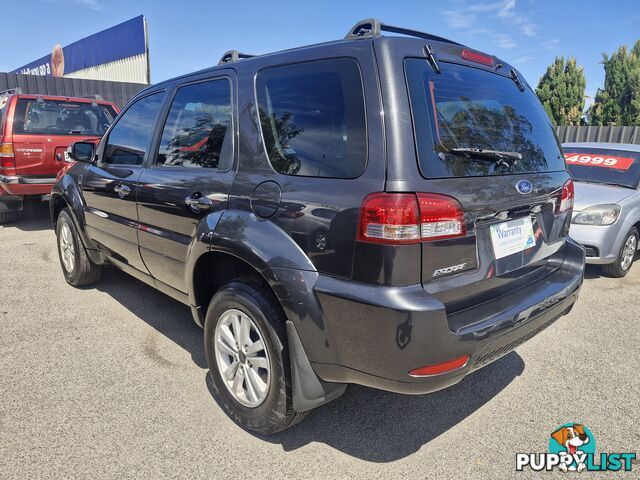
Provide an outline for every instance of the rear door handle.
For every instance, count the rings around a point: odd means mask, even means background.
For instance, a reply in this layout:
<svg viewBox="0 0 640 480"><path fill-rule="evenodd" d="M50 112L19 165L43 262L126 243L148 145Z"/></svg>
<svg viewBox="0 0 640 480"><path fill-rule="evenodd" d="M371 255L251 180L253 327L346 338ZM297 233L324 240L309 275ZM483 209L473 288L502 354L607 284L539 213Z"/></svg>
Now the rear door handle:
<svg viewBox="0 0 640 480"><path fill-rule="evenodd" d="M191 210L195 213L212 209L213 202L209 197L203 196L200 192L196 192L191 195L185 198L185 204L189 206Z"/></svg>
<svg viewBox="0 0 640 480"><path fill-rule="evenodd" d="M129 186L122 184L120 184L115 187L114 186L114 191L117 193L120 198L124 198L130 194L131 190Z"/></svg>

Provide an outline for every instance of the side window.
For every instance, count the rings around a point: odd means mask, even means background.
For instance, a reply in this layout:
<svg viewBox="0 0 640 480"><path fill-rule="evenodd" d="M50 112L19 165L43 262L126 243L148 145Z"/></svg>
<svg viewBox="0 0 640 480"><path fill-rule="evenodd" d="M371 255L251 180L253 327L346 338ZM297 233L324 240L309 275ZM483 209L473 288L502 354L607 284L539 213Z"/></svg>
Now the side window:
<svg viewBox="0 0 640 480"><path fill-rule="evenodd" d="M175 167L211 168L225 170L230 166L232 153L232 141L231 84L227 78L184 86L179 88L172 103L163 132L156 160L157 165Z"/></svg>
<svg viewBox="0 0 640 480"><path fill-rule="evenodd" d="M164 97L164 92L160 92L142 98L129 107L110 132L105 147L102 163L116 165L142 165L146 151L149 149L152 140L154 124L162 105Z"/></svg>
<svg viewBox="0 0 640 480"><path fill-rule="evenodd" d="M365 169L367 156L366 137L366 123L362 81L358 65L354 59L341 58L302 63L265 69L257 74L257 97L261 126L267 153L274 169L282 174L320 177L357 178Z"/></svg>

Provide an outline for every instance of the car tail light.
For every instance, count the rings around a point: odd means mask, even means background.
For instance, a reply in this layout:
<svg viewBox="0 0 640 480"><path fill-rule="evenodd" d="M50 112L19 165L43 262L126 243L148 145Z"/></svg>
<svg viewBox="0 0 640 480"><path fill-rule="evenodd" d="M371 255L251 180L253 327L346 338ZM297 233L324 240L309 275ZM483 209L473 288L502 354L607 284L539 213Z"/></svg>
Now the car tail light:
<svg viewBox="0 0 640 480"><path fill-rule="evenodd" d="M451 372L458 369L463 368L467 364L470 357L469 355L463 355L454 359L444 362L438 364L425 366L414 369L409 372L409 375L417 377L438 375Z"/></svg>
<svg viewBox="0 0 640 480"><path fill-rule="evenodd" d="M366 197L361 208L358 232L358 240L368 242L390 244L408 244L417 243L424 240L441 239L464 236L466 232L462 207L454 198L443 195L426 193L375 193Z"/></svg>
<svg viewBox="0 0 640 480"><path fill-rule="evenodd" d="M0 143L0 172L12 175L16 173L16 168L14 152L13 145L12 143Z"/></svg>
<svg viewBox="0 0 640 480"><path fill-rule="evenodd" d="M296 211L286 210L282 212L281 216L286 218L295 219L299 218L305 215L303 211Z"/></svg>
<svg viewBox="0 0 640 480"><path fill-rule="evenodd" d="M461 57L466 60L477 63L493 67L495 62L494 58L488 55L484 54L471 50L467 49L463 49L462 52Z"/></svg>
<svg viewBox="0 0 640 480"><path fill-rule="evenodd" d="M575 193L573 180L569 179L563 186L561 193L560 200L557 209L557 213L562 213L572 209L574 204Z"/></svg>
<svg viewBox="0 0 640 480"><path fill-rule="evenodd" d="M422 193L417 194L420 212L421 230L422 239L442 239L455 237L465 235L466 231L464 219L464 214L461 206L454 198L442 195Z"/></svg>
<svg viewBox="0 0 640 480"><path fill-rule="evenodd" d="M358 240L379 243L389 243L396 244L415 243L420 241L419 218L418 204L415 194L375 193L366 197L361 207Z"/></svg>

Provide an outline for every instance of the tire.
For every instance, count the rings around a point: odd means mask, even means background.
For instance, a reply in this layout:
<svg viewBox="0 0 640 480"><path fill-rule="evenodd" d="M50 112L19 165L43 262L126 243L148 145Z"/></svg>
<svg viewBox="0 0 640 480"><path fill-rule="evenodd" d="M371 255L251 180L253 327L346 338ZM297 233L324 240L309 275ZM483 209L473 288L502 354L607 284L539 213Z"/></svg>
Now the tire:
<svg viewBox="0 0 640 480"><path fill-rule="evenodd" d="M88 256L79 236L67 207L59 213L56 227L57 245L60 262L65 279L72 286L79 287L91 285L96 283L100 280L102 273L102 266L94 263Z"/></svg>
<svg viewBox="0 0 640 480"><path fill-rule="evenodd" d="M634 257L637 250L639 234L637 229L634 226L627 234L616 259L613 263L604 265L602 267L602 271L608 276L616 278L625 277L632 267Z"/></svg>
<svg viewBox="0 0 640 480"><path fill-rule="evenodd" d="M297 412L293 410L290 368L284 315L277 301L265 287L250 279L240 279L224 285L215 295L208 308L204 328L206 354L213 386L214 397L232 419L244 428L267 436L286 429L302 420L308 412ZM249 343L257 344L260 339L265 348L257 353L251 353L251 349L235 348L233 356L221 343L231 344L238 338L234 321L245 322L249 318ZM257 376L267 386L261 390L250 386L256 384ZM238 383L240 395L232 393L238 374L241 378ZM262 365L267 365L269 369L257 367L258 359ZM230 374L227 379L223 378L223 370ZM240 356L240 350L247 351L247 356ZM222 335L225 342L219 342ZM251 391L257 399L251 398ZM238 322L239 330L244 330Z"/></svg>
<svg viewBox="0 0 640 480"><path fill-rule="evenodd" d="M0 225L8 224L16 222L20 217L21 215L21 211L10 211L6 212L0 212Z"/></svg>

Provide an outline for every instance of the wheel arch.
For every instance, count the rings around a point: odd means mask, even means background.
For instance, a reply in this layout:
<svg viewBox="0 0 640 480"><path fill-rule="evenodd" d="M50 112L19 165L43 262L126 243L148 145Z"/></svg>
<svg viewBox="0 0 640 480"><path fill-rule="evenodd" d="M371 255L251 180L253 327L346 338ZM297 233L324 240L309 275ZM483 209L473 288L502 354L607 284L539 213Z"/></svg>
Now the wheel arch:
<svg viewBox="0 0 640 480"><path fill-rule="evenodd" d="M87 235L84 227L85 223L84 218L84 204L75 184L72 180L65 176L60 182L54 185L51 195L49 208L51 221L54 231L56 230L58 217L64 208L68 208L71 217L75 227L79 235L82 245L93 262L97 264L104 264L104 258L97 250Z"/></svg>
<svg viewBox="0 0 640 480"><path fill-rule="evenodd" d="M270 221L260 220L248 212L236 211L225 211L216 221L207 223L213 230L199 232L199 238L210 238L210 245L206 251L200 251L198 258L191 261L187 281L194 320L203 327L207 308L215 293L225 284L235 279L247 277L259 283L277 302L285 319L289 351L294 407L295 411L307 411L340 396L344 391L347 385L326 383L314 373L302 338L308 338L309 327L301 328L300 322L305 318L314 320L312 329L318 328L322 318L321 309L312 290L319 275L308 258L291 237ZM300 312L300 304L304 304L304 314Z"/></svg>

